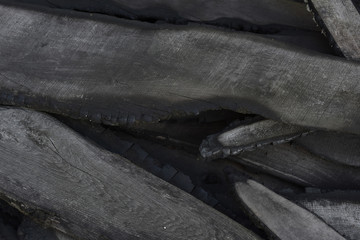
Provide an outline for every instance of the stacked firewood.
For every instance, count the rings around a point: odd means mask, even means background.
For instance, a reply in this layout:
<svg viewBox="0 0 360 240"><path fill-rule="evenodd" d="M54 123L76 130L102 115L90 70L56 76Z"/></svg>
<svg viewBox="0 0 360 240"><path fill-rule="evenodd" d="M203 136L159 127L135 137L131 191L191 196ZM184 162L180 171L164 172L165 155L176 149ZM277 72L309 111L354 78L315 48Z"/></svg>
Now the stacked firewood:
<svg viewBox="0 0 360 240"><path fill-rule="evenodd" d="M360 0L313 0L304 2L293 0L192 0L131 0L0 0L0 240L149 239L360 239L360 80Z"/></svg>

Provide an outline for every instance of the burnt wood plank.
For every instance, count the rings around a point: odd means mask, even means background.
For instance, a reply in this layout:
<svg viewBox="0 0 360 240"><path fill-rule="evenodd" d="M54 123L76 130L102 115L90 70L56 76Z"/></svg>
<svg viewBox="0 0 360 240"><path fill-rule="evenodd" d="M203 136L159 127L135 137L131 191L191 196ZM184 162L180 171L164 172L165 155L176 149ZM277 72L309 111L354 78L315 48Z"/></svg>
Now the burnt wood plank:
<svg viewBox="0 0 360 240"><path fill-rule="evenodd" d="M336 163L322 158L314 154L299 146L287 144L281 144L281 145L261 147L251 152L244 152L236 156L231 157L231 159L236 161L243 165L245 165L289 181L307 187L314 187L328 189L360 189L360 168Z"/></svg>
<svg viewBox="0 0 360 240"><path fill-rule="evenodd" d="M360 7L355 5L360 3L355 1L349 0L333 1L323 0L309 0L308 4L310 8L313 12L318 23L324 30L328 34L330 39L333 43L341 52L346 58L356 60L360 60L360 15L358 9L356 9Z"/></svg>
<svg viewBox="0 0 360 240"><path fill-rule="evenodd" d="M261 120L246 124L246 123L222 132L208 136L202 143L200 147L200 152L203 157L207 159L222 158L232 155L236 155L244 151L250 151L263 146L271 144L278 144L290 141L298 137L308 134L312 130L305 129L301 127L286 124L270 120Z"/></svg>
<svg viewBox="0 0 360 240"><path fill-rule="evenodd" d="M27 215L47 225L72 236L85 239L223 239L259 239L253 233L180 190L137 167L121 157L100 149L85 140L77 134L56 120L44 114L28 110L2 108L0 112L1 117L0 130L1 135L0 142L0 187L1 197Z"/></svg>
<svg viewBox="0 0 360 240"><path fill-rule="evenodd" d="M245 108L252 112L273 119L296 125L360 133L360 114L357 110L360 102L360 89L358 78L360 71L359 64L294 48L250 34L196 26L181 26L155 25L85 14L54 11L50 13L1 5L0 31L8 34L0 39L0 53L3 57L0 61L0 103L12 105L26 106L42 110L114 125L143 121L156 121L176 115L198 114L201 110L226 109L241 111Z"/></svg>
<svg viewBox="0 0 360 240"><path fill-rule="evenodd" d="M260 222L260 224L274 236L278 239L285 240L289 239L316 240L322 239L326 240L335 239L339 239L346 240L340 234L326 224L319 218L310 212L275 193L258 183L252 180L249 180L245 182L239 182L235 185L238 196L244 205L253 217Z"/></svg>

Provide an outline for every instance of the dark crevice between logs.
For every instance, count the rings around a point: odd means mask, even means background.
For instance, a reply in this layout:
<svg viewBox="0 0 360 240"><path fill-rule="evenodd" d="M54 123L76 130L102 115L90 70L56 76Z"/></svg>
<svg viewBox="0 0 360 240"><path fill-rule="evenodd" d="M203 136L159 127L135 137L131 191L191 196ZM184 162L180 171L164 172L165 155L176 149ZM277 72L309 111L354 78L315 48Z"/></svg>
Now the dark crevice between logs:
<svg viewBox="0 0 360 240"><path fill-rule="evenodd" d="M360 15L360 0L352 0L353 3L355 7L359 13Z"/></svg>
<svg viewBox="0 0 360 240"><path fill-rule="evenodd" d="M180 137L184 143L193 141L194 145L198 146L202 138L208 134L211 130L206 128L203 133L194 131L193 135L186 133L181 136L176 135L156 141L156 136L163 134L155 124L151 125L154 129L152 132L145 128L144 125L137 126L130 130L117 127L111 127L104 125L86 123L86 121L82 121L56 116L60 120L91 141L110 151L117 153L125 157L142 168L181 189L187 192L248 228L260 235L264 237L264 233L258 229L249 220L240 204L237 204L237 197L233 187L234 179L241 177L247 179L255 179L278 193L303 193L306 189L295 184L286 183L275 177L260 173L255 169L250 169L237 163L230 162L225 160L219 160L211 163L197 160L196 155L196 149L193 151L183 151L185 149L181 143L171 141L171 137L178 138ZM181 123L198 126L217 123L223 127L227 127L227 123L245 116L248 118L255 116L249 115L244 115L227 111L209 111L201 113L195 118L171 119L157 124L168 124L166 128L171 129L171 123L177 125ZM90 129L97 128L100 126L105 130L92 134ZM126 150L122 150L121 143L124 139L128 142ZM169 174L161 174L165 172Z"/></svg>
<svg viewBox="0 0 360 240"><path fill-rule="evenodd" d="M148 141L140 137L146 135L139 135L139 133L132 135L123 129L111 127L105 125L91 124L85 121L75 120L56 115L53 115L58 119L73 129L92 142L109 151L119 154L145 170L159 177L173 185L189 193L200 200L231 218L264 238L265 233L254 226L242 209L236 202L236 195L233 191L232 182L227 180L229 173L229 168L228 163L224 162L208 163L201 161L197 161L195 153L190 154L181 150L172 144L166 144L166 141L161 141L159 144ZM214 119L206 119L206 113L202 113L197 121L214 121ZM182 119L178 120L172 119L173 122L192 121L189 119ZM231 113L224 112L224 115L229 114L231 117ZM226 165L228 168L225 172L221 169L226 169ZM245 177L250 177L247 173ZM190 135L187 139L191 139ZM235 171L231 170L232 174ZM207 124L203 122L200 124Z"/></svg>
<svg viewBox="0 0 360 240"><path fill-rule="evenodd" d="M207 25L229 29L237 31L242 31L263 34L271 38L274 35L280 34L281 35L294 34L294 36L304 34L318 32L312 29L308 29L297 27L278 24L271 24L261 25L237 18L230 18L224 17L209 21L205 21L201 20L197 21L184 18L180 16L172 9L165 9L166 13L164 16L153 14L155 16L150 16L149 12L153 11L155 14L158 10L155 5L154 9L140 10L134 10L134 12L124 9L115 4L104 3L104 4L100 6L95 4L93 5L89 4L80 7L70 6L61 6L49 0L15 0L11 2L11 4L20 5L25 5L39 7L43 7L63 10L67 10L82 13L105 15L123 19L140 21L155 24L160 24L164 23L178 25L198 24L203 25ZM8 0L0 0L6 2Z"/></svg>

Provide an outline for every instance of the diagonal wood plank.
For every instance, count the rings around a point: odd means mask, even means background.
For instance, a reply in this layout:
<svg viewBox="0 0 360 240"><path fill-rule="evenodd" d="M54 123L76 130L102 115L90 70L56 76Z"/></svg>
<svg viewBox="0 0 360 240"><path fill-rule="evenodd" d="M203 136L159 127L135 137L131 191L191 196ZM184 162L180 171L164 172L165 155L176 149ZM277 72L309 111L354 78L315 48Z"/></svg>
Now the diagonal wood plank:
<svg viewBox="0 0 360 240"><path fill-rule="evenodd" d="M360 168L341 164L327 160L316 155L297 145L285 144L263 147L251 152L243 152L236 156L232 156L231 159L236 161L243 165L245 165L278 177L305 187L315 187L327 189L360 189Z"/></svg>
<svg viewBox="0 0 360 240"><path fill-rule="evenodd" d="M0 5L0 32L6 33L0 39L0 73L0 103L4 104L24 106L114 125L142 121L155 121L173 116L196 114L204 110L223 108L238 111L246 109L269 118L291 124L350 132L360 134L360 114L358 110L360 101L360 86L358 82L360 71L360 64L293 48L252 34L234 32L196 26L181 26L155 25L104 17L53 11L48 13L4 5Z"/></svg>
<svg viewBox="0 0 360 240"><path fill-rule="evenodd" d="M360 15L358 9L360 9L360 3L355 1L349 0L334 1L322 0L309 0L308 4L311 10L312 10L319 25L324 28L324 31L328 34L331 41L334 41L334 45L341 51L346 58L356 60L360 60Z"/></svg>
<svg viewBox="0 0 360 240"><path fill-rule="evenodd" d="M180 190L137 167L121 157L102 150L89 143L64 125L44 114L28 110L2 108L0 112L1 119L0 126L0 196L12 205L33 218L67 234L84 239L259 239L255 234Z"/></svg>
<svg viewBox="0 0 360 240"><path fill-rule="evenodd" d="M261 225L269 231L271 235L282 240L292 239L301 240L321 240L319 239L328 240L332 239L345 240L342 236L326 224L319 218L310 212L306 210L268 189L262 185L252 180L249 180L245 182L239 182L235 185L237 193L240 199L249 212L259 221Z"/></svg>
<svg viewBox="0 0 360 240"><path fill-rule="evenodd" d="M344 191L336 191L328 193L319 193L292 195L288 197L290 200L307 209L321 218L328 224L348 239L352 240L356 240L360 238L360 192Z"/></svg>
<svg viewBox="0 0 360 240"><path fill-rule="evenodd" d="M290 141L298 137L303 136L311 132L312 131L303 128L273 121L271 120L261 120L259 121L251 122L247 124L245 123L239 126L233 127L220 133L218 133L208 136L202 143L200 147L200 152L203 157L207 159L224 158L232 155L236 155L244 151L250 151L263 146L273 144L278 144Z"/></svg>

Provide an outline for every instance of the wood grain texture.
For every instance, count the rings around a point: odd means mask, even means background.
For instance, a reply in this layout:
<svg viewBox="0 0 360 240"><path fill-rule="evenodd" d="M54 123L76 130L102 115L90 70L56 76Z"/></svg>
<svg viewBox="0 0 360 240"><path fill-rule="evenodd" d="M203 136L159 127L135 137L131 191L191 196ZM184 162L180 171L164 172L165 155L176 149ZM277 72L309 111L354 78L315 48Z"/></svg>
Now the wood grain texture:
<svg viewBox="0 0 360 240"><path fill-rule="evenodd" d="M313 11L320 26L326 27L326 31L332 36L330 36L340 50L346 58L356 60L360 60L360 15L357 9L352 0L331 1L325 0L309 0L309 6Z"/></svg>
<svg viewBox="0 0 360 240"><path fill-rule="evenodd" d="M260 171L273 175L291 182L299 184L306 187L315 187L327 189L360 189L360 168L345 165L326 160L316 155L312 154L308 151L296 145L285 144L263 147L251 152L244 152L236 156L230 158L244 165L255 168Z"/></svg>
<svg viewBox="0 0 360 240"><path fill-rule="evenodd" d="M180 190L135 166L120 156L101 150L88 142L62 124L47 115L28 110L2 108L0 112L1 117L0 130L0 159L1 163L0 176L0 187L1 197L31 217L71 236L86 239L223 239L259 239L253 233Z"/></svg>
<svg viewBox="0 0 360 240"><path fill-rule="evenodd" d="M202 143L200 147L200 152L203 157L207 159L224 158L232 155L236 155L244 151L250 151L263 146L271 144L278 144L290 141L298 137L308 134L312 130L305 129L301 127L294 126L269 120L260 120L262 121L257 121L247 124L241 124L241 125L222 132L208 136Z"/></svg>
<svg viewBox="0 0 360 240"><path fill-rule="evenodd" d="M360 167L360 139L358 135L348 134L343 134L334 132L318 131L302 138L295 139L295 143L301 146L311 152L328 160L347 165L358 167Z"/></svg>
<svg viewBox="0 0 360 240"><path fill-rule="evenodd" d="M297 240L309 240L313 239L320 240L340 239L345 240L343 237L326 224L319 218L311 213L279 195L273 192L262 185L252 180L248 180L247 182L238 182L235 186L238 196L244 205L251 213L271 234L282 240L292 239Z"/></svg>
<svg viewBox="0 0 360 240"><path fill-rule="evenodd" d="M80 11L94 12L124 17L132 19L147 20L151 21L162 20L178 23L195 22L199 22L220 25L227 25L231 27L241 27L247 30L257 30L263 26L270 28L276 29L278 25L315 30L316 26L311 19L311 14L307 12L304 3L300 3L287 0L225 0L221 1L213 0L195 0L191 1L175 0L134 0L130 1L124 0L79 0L75 1L69 0L15 0L19 2L37 4L52 7L68 9L74 9Z"/></svg>
<svg viewBox="0 0 360 240"><path fill-rule="evenodd" d="M334 192L326 193L293 195L289 199L294 202L307 209L322 219L328 224L341 234L348 239L353 240L360 239L360 192L346 192L336 191Z"/></svg>
<svg viewBox="0 0 360 240"><path fill-rule="evenodd" d="M79 18L70 13L64 12L50 14L42 12L1 5L0 31L9 33L0 39L0 53L3 57L0 61L0 103L12 105L26 106L42 110L114 125L142 121L155 121L177 115L197 114L201 111L212 109L226 109L241 111L245 108L252 112L276 120L291 124L351 132L360 134L360 114L357 110L360 104L359 64L340 59L292 48L251 34L218 30L196 26L182 26L154 25L132 21L119 20L112 18L79 14Z"/></svg>

